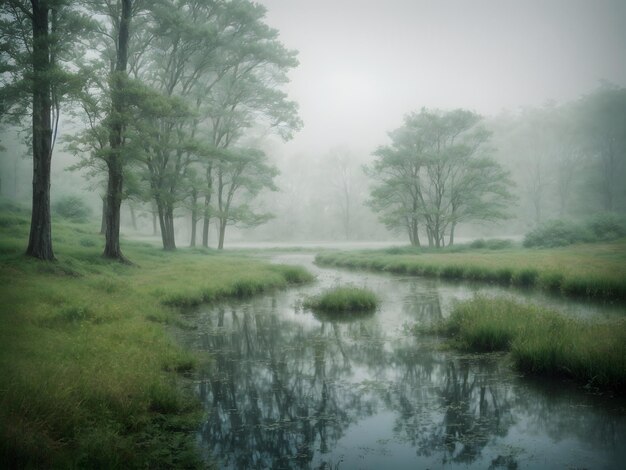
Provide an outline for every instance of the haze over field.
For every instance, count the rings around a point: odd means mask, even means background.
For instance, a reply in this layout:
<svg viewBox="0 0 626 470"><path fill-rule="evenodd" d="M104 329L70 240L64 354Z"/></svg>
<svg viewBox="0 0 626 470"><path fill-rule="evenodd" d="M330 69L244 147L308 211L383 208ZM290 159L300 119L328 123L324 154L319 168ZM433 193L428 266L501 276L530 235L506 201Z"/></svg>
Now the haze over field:
<svg viewBox="0 0 626 470"><path fill-rule="evenodd" d="M246 117L239 121L238 135L229 146L249 147L265 153L268 165L278 170L271 183L234 198L247 216L232 221L224 239L228 242L390 241L407 241L404 229L388 221L389 209L375 208L373 168L378 148L395 145L388 134L406 126L405 117L423 110L437 114L459 109L476 113L472 126L483 126L491 134L475 157L490 156L510 175L506 220L459 220L459 237L520 235L537 225L554 218L581 218L598 211L626 211L626 196L617 181L626 170L623 156L617 158L607 177L595 135L590 123L607 118L618 131L625 112L619 105L626 83L626 61L621 50L626 42L626 3L619 1L385 1L310 1L261 0L257 20L275 29L274 41L290 59L278 66L281 76L258 103L244 102ZM68 171L68 166L84 165L87 151L67 144L88 123L76 100L62 103L59 136L52 161L51 202L77 195L87 203L94 218L100 213L106 185L102 173L86 180L89 170ZM2 195L30 203L32 166L28 148L20 142L30 136L5 126L1 140L6 149L0 162ZM134 193L122 205L122 232L136 237L159 233L153 192L148 187L148 175L134 169ZM181 246L190 243L192 198L203 205L202 195L191 196L190 182L181 180L174 202L172 229ZM166 59L152 55L149 62L133 64L132 45L130 63L133 77L153 87L165 86L154 81ZM200 145L214 145L217 133L210 121L219 115L215 109L197 123ZM210 221L211 246L219 245L220 224L214 216ZM214 214L224 213L213 198L207 205ZM268 113L278 116L285 121L272 128ZM283 93L281 100L271 104L270 93ZM615 104L616 110L602 109L601 101ZM275 130L291 128L286 140ZM618 98L601 93L612 88ZM568 135L584 136L573 143ZM145 27L135 24L135 35ZM133 37L137 48L142 39Z"/></svg>

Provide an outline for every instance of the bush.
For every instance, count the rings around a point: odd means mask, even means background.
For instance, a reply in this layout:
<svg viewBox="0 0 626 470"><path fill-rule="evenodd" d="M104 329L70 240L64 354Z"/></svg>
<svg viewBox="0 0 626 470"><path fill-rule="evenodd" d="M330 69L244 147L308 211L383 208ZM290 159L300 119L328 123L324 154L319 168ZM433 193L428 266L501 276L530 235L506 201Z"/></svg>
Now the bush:
<svg viewBox="0 0 626 470"><path fill-rule="evenodd" d="M72 221L81 222L86 221L91 213L90 209L79 196L65 196L57 201L53 206L54 213L59 216Z"/></svg>
<svg viewBox="0 0 626 470"><path fill-rule="evenodd" d="M552 220L543 224L526 234L523 243L524 247L553 247L564 246L580 242L592 241L593 236L586 227L573 223L561 220Z"/></svg>
<svg viewBox="0 0 626 470"><path fill-rule="evenodd" d="M623 218L613 213L602 213L594 216L587 222L586 227L596 240L606 241L615 239L626 236L626 224Z"/></svg>

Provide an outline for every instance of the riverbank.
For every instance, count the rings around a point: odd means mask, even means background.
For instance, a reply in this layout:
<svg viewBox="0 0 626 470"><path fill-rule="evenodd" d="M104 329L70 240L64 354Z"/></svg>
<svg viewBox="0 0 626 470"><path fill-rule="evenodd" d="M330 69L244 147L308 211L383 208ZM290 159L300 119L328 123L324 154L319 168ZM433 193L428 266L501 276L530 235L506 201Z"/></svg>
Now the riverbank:
<svg viewBox="0 0 626 470"><path fill-rule="evenodd" d="M580 296L607 299L626 299L626 238L612 242L574 245L560 248L536 249L509 247L498 249L470 249L446 250L441 252L423 251L412 248L392 248L381 250L330 253L319 255L315 261L321 265L360 268L404 274L488 282L504 285L538 288L572 297Z"/></svg>
<svg viewBox="0 0 626 470"><path fill-rule="evenodd" d="M146 243L123 242L123 252L135 264L131 266L105 260L101 256L103 240L92 225L54 222L52 227L57 262L40 262L23 257L29 226L27 215L14 207L0 211L0 411L0 459L7 467L84 468L189 467L200 466L193 436L201 412L197 399L189 388L185 374L208 360L183 350L168 337L165 324L189 329L179 308L231 297L244 297L270 289L311 280L310 275L301 268L266 264L241 256L230 256L210 250L185 249L170 253Z"/></svg>
<svg viewBox="0 0 626 470"><path fill-rule="evenodd" d="M580 319L568 318L561 314L534 305L522 304L506 298L494 298L477 297L457 304L449 317L429 327L417 329L422 332L439 333L447 337L454 348L472 352L484 352L505 351L510 352L513 362L518 370L526 374L556 378L564 377L578 381L588 387L612 390L622 395L626 390L626 319L607 321L585 321Z"/></svg>

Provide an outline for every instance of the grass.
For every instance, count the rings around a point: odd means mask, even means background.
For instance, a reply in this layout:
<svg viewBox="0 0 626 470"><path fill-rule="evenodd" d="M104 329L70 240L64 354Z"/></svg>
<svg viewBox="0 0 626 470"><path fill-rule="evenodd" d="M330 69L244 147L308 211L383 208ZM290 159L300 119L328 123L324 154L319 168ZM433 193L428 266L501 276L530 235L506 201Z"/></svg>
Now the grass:
<svg viewBox="0 0 626 470"><path fill-rule="evenodd" d="M506 247L496 250L487 248L476 249L466 246L459 251L434 252L430 250L420 251L414 248L330 253L317 256L316 261L320 264L369 269L405 274L456 279L476 280L504 285L513 285L528 288L538 288L567 295L611 299L626 299L626 238L611 242L575 245L557 248L536 248Z"/></svg>
<svg viewBox="0 0 626 470"><path fill-rule="evenodd" d="M481 352L500 351L509 351L516 367L521 371L533 375L570 378L594 387L614 390L620 393L626 392L626 321L622 319L603 322L569 318L556 312L504 298L488 299L481 296L456 305L450 317L430 330L441 333L450 338L453 346L465 350Z"/></svg>
<svg viewBox="0 0 626 470"><path fill-rule="evenodd" d="M194 356L174 344L164 328L164 324L185 325L179 308L230 297L243 297L270 289L310 280L312 276L299 268L266 264L240 256L232 256L206 251L203 256L191 250L168 253L146 243L123 242L124 253L136 266L129 266L101 259L103 240L89 224L53 223L53 239L58 262L41 262L23 257L29 226L27 214L21 209L2 203L0 209L0 459L7 467L60 468L101 468L192 467L200 465L193 434L199 422L201 410L184 374L208 359Z"/></svg>
<svg viewBox="0 0 626 470"><path fill-rule="evenodd" d="M316 296L310 297L304 301L303 306L314 311L328 314L365 313L374 311L380 302L374 293L366 289L353 286L340 286L328 290Z"/></svg>

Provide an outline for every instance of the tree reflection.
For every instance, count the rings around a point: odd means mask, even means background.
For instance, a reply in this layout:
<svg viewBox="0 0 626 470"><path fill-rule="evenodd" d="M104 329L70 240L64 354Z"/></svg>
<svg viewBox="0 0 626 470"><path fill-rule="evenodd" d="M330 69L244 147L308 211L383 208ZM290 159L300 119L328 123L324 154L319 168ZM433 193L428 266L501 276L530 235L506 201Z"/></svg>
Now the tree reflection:
<svg viewBox="0 0 626 470"><path fill-rule="evenodd" d="M417 455L437 462L467 465L485 458L483 450L500 437L505 437L527 409L543 428L570 434L576 426L581 436L589 424L606 441L619 442L626 434L622 420L591 420L583 414L562 426L550 424L554 409L568 405L564 400L551 403L551 394L538 393L528 386L521 386L498 356L459 356L440 350L427 339L386 333L377 315L351 322L333 322L287 311L284 298L267 297L232 307L217 307L202 316L199 347L212 355L211 365L201 373L198 392L209 410L200 434L205 446L222 467L247 468L279 468L326 467L336 456L333 452L350 427L383 411L393 411L396 417L391 431L396 439L413 447ZM439 297L430 295L428 301L422 298L416 310L402 310L410 319L441 316ZM506 455L491 460L492 466L517 467L516 456ZM567 419L561 409L557 421ZM419 296L419 292L409 292L407 296Z"/></svg>

